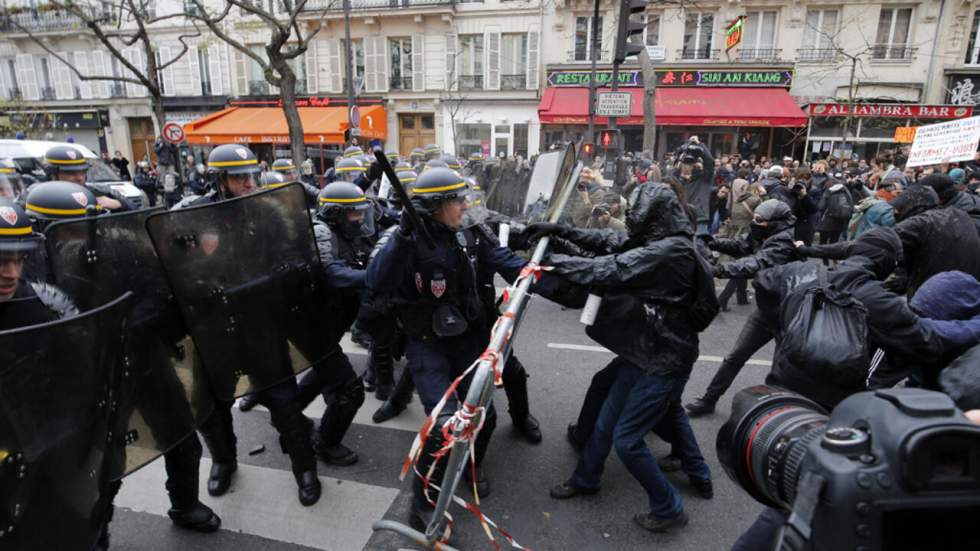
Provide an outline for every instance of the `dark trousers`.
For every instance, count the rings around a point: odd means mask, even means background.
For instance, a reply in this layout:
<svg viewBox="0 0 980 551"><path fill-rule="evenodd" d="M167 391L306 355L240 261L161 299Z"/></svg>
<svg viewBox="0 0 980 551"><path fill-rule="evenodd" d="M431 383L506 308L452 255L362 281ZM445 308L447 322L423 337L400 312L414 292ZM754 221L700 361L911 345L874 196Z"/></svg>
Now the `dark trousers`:
<svg viewBox="0 0 980 551"><path fill-rule="evenodd" d="M719 302L723 307L727 307L729 301L732 295L736 294L737 304L748 304L747 287L748 280L739 278L728 280L725 287L722 292L718 297Z"/></svg>
<svg viewBox="0 0 980 551"><path fill-rule="evenodd" d="M754 354L774 338L773 331L757 308L748 318L743 326L733 349L724 359L720 367L709 384L704 397L712 401L717 401L730 387L741 369Z"/></svg>
<svg viewBox="0 0 980 551"><path fill-rule="evenodd" d="M730 551L768 551L772 550L780 528L785 524L789 516L787 512L769 507L765 507L749 529L740 536L732 547Z"/></svg>
<svg viewBox="0 0 980 551"><path fill-rule="evenodd" d="M341 443L364 399L363 382L356 374L347 356L339 347L305 374L298 383L297 403L300 410L305 409L318 395L322 396L327 407L322 416L319 429L320 446L331 447Z"/></svg>
<svg viewBox="0 0 980 551"><path fill-rule="evenodd" d="M674 444L684 454L702 456L687 417L679 403L687 377L648 373L624 359L616 357L616 377L603 405L594 431L582 451L572 479L574 485L584 488L595 489L599 487L605 461L613 447L621 461L647 492L651 513L660 518L673 518L682 511L680 495L663 474L644 440L645 435L662 422L666 422L673 430L677 438ZM710 479L710 472L703 459L687 474L698 479Z"/></svg>

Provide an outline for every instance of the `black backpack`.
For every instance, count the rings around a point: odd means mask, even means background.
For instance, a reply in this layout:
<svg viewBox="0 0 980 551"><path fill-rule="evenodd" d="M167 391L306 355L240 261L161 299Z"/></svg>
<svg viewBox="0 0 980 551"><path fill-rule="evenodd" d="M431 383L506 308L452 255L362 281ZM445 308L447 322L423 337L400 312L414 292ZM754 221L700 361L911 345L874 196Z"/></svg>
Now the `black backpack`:
<svg viewBox="0 0 980 551"><path fill-rule="evenodd" d="M720 304L716 293L712 268L698 248L699 244L696 238L694 250L696 265L692 304L689 312L691 327L699 333L705 330L720 311Z"/></svg>
<svg viewBox="0 0 980 551"><path fill-rule="evenodd" d="M797 289L792 293L803 293L803 300L786 300L781 314L782 339L779 345L781 356L799 370L806 372L815 380L832 379L835 383L850 387L865 387L870 361L868 342L867 307L849 293L837 289L827 281L826 270L822 269L819 273L818 284L812 287Z"/></svg>
<svg viewBox="0 0 980 551"><path fill-rule="evenodd" d="M834 219L843 220L850 220L853 210L850 197L850 193L845 189L840 191L831 192L827 209L827 215Z"/></svg>

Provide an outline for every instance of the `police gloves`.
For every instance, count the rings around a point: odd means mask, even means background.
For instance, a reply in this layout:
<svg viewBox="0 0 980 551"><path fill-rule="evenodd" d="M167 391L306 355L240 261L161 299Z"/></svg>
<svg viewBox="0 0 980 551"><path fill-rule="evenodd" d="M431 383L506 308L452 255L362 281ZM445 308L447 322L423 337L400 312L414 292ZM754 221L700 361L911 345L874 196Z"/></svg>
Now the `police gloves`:
<svg viewBox="0 0 980 551"><path fill-rule="evenodd" d="M399 223L399 233L404 236L409 236L413 233L415 228L411 218L403 209L400 216Z"/></svg>

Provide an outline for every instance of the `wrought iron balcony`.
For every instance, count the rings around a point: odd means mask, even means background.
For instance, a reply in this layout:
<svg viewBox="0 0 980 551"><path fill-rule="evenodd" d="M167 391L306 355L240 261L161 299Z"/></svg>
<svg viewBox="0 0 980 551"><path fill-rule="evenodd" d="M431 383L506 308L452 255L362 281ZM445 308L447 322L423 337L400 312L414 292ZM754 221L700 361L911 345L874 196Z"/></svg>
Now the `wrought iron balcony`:
<svg viewBox="0 0 980 551"><path fill-rule="evenodd" d="M40 87L40 96L42 100L52 100L56 99L56 92L54 88L50 87Z"/></svg>
<svg viewBox="0 0 980 551"><path fill-rule="evenodd" d="M123 98L127 96L124 84L120 83L110 83L109 86L110 98Z"/></svg>
<svg viewBox="0 0 980 551"><path fill-rule="evenodd" d="M719 51L720 50L707 48L683 48L677 51L677 55L679 59L688 60L701 60L705 61L718 59Z"/></svg>
<svg viewBox="0 0 980 551"><path fill-rule="evenodd" d="M406 77L394 77L394 76L390 78L390 90L396 90L409 91L413 89L413 77L410 76Z"/></svg>
<svg viewBox="0 0 980 551"><path fill-rule="evenodd" d="M268 82L264 80L252 80L248 82L248 91L249 95L270 95L270 87Z"/></svg>
<svg viewBox="0 0 980 551"><path fill-rule="evenodd" d="M836 48L802 48L797 50L797 61L804 63L811 63L832 62L840 57L840 50Z"/></svg>
<svg viewBox="0 0 980 551"><path fill-rule="evenodd" d="M872 47L872 59L876 61L909 61L913 59L918 48L913 47L909 47L905 45L885 45L879 44Z"/></svg>
<svg viewBox="0 0 980 551"><path fill-rule="evenodd" d="M767 48L744 48L739 51L738 61L745 62L751 62L774 63L780 61L781 49Z"/></svg>
<svg viewBox="0 0 980 551"><path fill-rule="evenodd" d="M482 90L484 87L484 79L483 75L462 75L458 77L459 87L460 90Z"/></svg>
<svg viewBox="0 0 980 551"><path fill-rule="evenodd" d="M20 99L22 96L22 92L19 88L15 87L12 87L8 89L10 98L15 99Z"/></svg>
<svg viewBox="0 0 980 551"><path fill-rule="evenodd" d="M584 52L577 50L572 50L567 52L567 59L569 63L584 63L592 61L590 55L591 50L588 49ZM607 50L600 50L597 62L601 63L608 59L609 53Z"/></svg>
<svg viewBox="0 0 980 551"><path fill-rule="evenodd" d="M68 10L35 8L8 7L5 12L0 18L0 29L10 32L25 32L20 29L30 32L50 32L86 29L84 20ZM105 22L114 20L111 13L107 13L91 8L91 18Z"/></svg>
<svg viewBox="0 0 980 551"><path fill-rule="evenodd" d="M443 6L454 7L457 0L349 0L351 10L384 10L394 8L423 8ZM344 10L344 0L309 0L302 10L306 12L324 11L331 12Z"/></svg>
<svg viewBox="0 0 980 551"><path fill-rule="evenodd" d="M527 88L527 78L526 74L519 74L515 75L501 75L501 90L522 90Z"/></svg>

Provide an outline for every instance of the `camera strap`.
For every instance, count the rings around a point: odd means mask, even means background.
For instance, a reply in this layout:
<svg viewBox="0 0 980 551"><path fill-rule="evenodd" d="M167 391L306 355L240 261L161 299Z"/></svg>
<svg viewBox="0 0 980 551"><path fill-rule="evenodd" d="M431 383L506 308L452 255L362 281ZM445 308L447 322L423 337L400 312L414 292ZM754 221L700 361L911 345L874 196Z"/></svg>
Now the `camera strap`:
<svg viewBox="0 0 980 551"><path fill-rule="evenodd" d="M807 472L800 482L792 513L784 526L780 529L774 550L779 551L803 551L811 537L811 524L817 506L819 502L819 496L826 481L823 476L812 472Z"/></svg>

